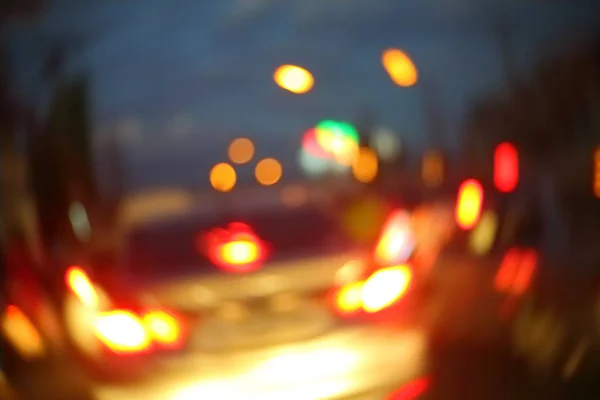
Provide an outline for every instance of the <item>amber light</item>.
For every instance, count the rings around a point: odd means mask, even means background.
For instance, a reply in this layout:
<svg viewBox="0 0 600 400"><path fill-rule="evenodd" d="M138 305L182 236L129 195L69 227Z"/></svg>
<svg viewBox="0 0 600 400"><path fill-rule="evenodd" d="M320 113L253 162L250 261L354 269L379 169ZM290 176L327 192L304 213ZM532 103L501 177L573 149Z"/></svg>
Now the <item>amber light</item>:
<svg viewBox="0 0 600 400"><path fill-rule="evenodd" d="M476 226L481 215L483 200L483 189L480 183L474 179L470 179L463 182L459 187L455 215L457 224L463 229L468 230Z"/></svg>

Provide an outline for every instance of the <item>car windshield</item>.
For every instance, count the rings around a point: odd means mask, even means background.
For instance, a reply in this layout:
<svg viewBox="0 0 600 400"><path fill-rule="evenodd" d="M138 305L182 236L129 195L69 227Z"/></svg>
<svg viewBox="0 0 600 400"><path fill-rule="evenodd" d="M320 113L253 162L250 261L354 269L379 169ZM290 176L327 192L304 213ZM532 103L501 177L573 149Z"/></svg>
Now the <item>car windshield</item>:
<svg viewBox="0 0 600 400"><path fill-rule="evenodd" d="M0 0L0 236L4 250L20 257L0 257L6 271L6 305L19 301L44 340L67 333L63 297L77 292L62 274L71 265L86 271L111 270L108 292L131 282L132 304L149 291L216 281L238 294L238 282L255 282L275 270L286 279L297 269L276 266L314 262L318 269L300 268L299 280L332 282L331 276L345 276L337 264L319 269L332 258L351 269L348 286L330 288L333 300L287 293L291 310L304 301L340 329L359 329L363 346L344 347L357 363L322 363L324 380L336 375L335 392L305 398L356 398L347 386L376 383L397 368L370 366L416 347L409 340L380 356L355 353L379 344L379 332L387 338L417 332L432 349L413 358L431 374L441 373L442 398L553 398L562 390L587 390L599 399L600 290L589 283L600 281L600 0L129 0ZM209 252L231 239L232 223L243 223L269 250L261 268L236 277L216 267ZM305 372L290 368L271 368L273 379L256 386L273 391L290 383L303 387ZM380 230L394 210L414 227L414 240L406 241L406 229ZM195 311L202 332L204 317L182 288L181 298L165 304ZM260 326L246 337L267 341L280 327ZM29 269L41 276L38 289L21 279L20 271ZM473 395L469 392L488 382L498 390ZM86 335L100 335L98 327L89 325L72 342ZM321 362L301 363L295 360L282 365L311 367ZM46 322L46 308L54 310L56 322ZM592 390L578 380L581 376L597 384ZM62 336L47 348L65 348ZM146 315L133 315L134 323L146 324ZM157 278L151 285L134 285L139 280ZM151 327L139 328L153 342ZM107 322L106 335L120 332ZM252 380L231 373L235 382ZM248 371L263 370L256 360ZM355 372L368 365L375 373ZM356 367L350 380L344 368ZM214 296L225 303L235 296ZM94 288L92 272L85 288ZM303 187L319 194L314 200Z"/></svg>

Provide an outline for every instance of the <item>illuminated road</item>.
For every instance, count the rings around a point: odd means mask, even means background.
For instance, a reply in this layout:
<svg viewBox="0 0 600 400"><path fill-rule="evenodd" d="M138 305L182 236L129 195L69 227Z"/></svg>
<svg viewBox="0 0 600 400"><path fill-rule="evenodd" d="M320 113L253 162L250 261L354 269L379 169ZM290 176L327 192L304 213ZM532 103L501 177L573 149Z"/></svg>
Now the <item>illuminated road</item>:
<svg viewBox="0 0 600 400"><path fill-rule="evenodd" d="M593 399L598 397L581 384L569 389L560 386L556 382L543 384L527 377L520 366L516 364L504 347L498 345L496 340L500 331L493 312L495 303L489 284L494 271L490 266L478 265L456 258L445 258L437 267L437 281L439 285L425 316L425 323L436 326L453 340L451 345L442 345L435 342L430 355L430 368L429 373L433 383L431 390L426 399L454 400L477 399L487 400L500 399ZM65 375L65 384L73 381L74 373ZM0 400L13 400L4 393L0 390Z"/></svg>

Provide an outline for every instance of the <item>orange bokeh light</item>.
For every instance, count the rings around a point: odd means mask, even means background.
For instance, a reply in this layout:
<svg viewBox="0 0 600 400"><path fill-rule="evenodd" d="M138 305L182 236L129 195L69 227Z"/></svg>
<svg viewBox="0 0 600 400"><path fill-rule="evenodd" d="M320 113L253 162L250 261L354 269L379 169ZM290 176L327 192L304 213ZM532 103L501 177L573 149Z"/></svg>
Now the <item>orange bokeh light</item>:
<svg viewBox="0 0 600 400"><path fill-rule="evenodd" d="M382 63L390 78L396 85L403 87L409 87L415 85L418 80L418 72L414 63L406 53L398 49L386 49L382 55Z"/></svg>

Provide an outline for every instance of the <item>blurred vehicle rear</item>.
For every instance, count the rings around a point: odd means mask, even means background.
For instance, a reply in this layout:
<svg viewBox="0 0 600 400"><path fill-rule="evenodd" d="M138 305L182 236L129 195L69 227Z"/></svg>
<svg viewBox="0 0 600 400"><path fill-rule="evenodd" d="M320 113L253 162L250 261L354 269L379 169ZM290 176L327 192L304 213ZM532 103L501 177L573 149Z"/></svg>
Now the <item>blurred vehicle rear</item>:
<svg viewBox="0 0 600 400"><path fill-rule="evenodd" d="M417 323L425 299L421 290L421 274L410 262L413 241L409 215L403 210L392 211L372 241L359 242L350 237L326 199L315 199L290 207L281 202L278 190L264 190L241 196L218 195L216 203L205 202L128 224L118 251L91 253L61 269L60 321L68 344L35 370L22 366L21 375L40 382L29 389L45 387L47 396L63 399L74 395L102 399L130 398L144 394L145 398L195 398L220 391L234 398L272 398L303 389L307 398L336 398L365 393L382 396L425 371L426 335ZM78 386L67 388L66 381L77 375ZM20 387L20 392L25 398L37 396ZM44 339L45 330L35 323ZM222 386L224 381L236 383Z"/></svg>

